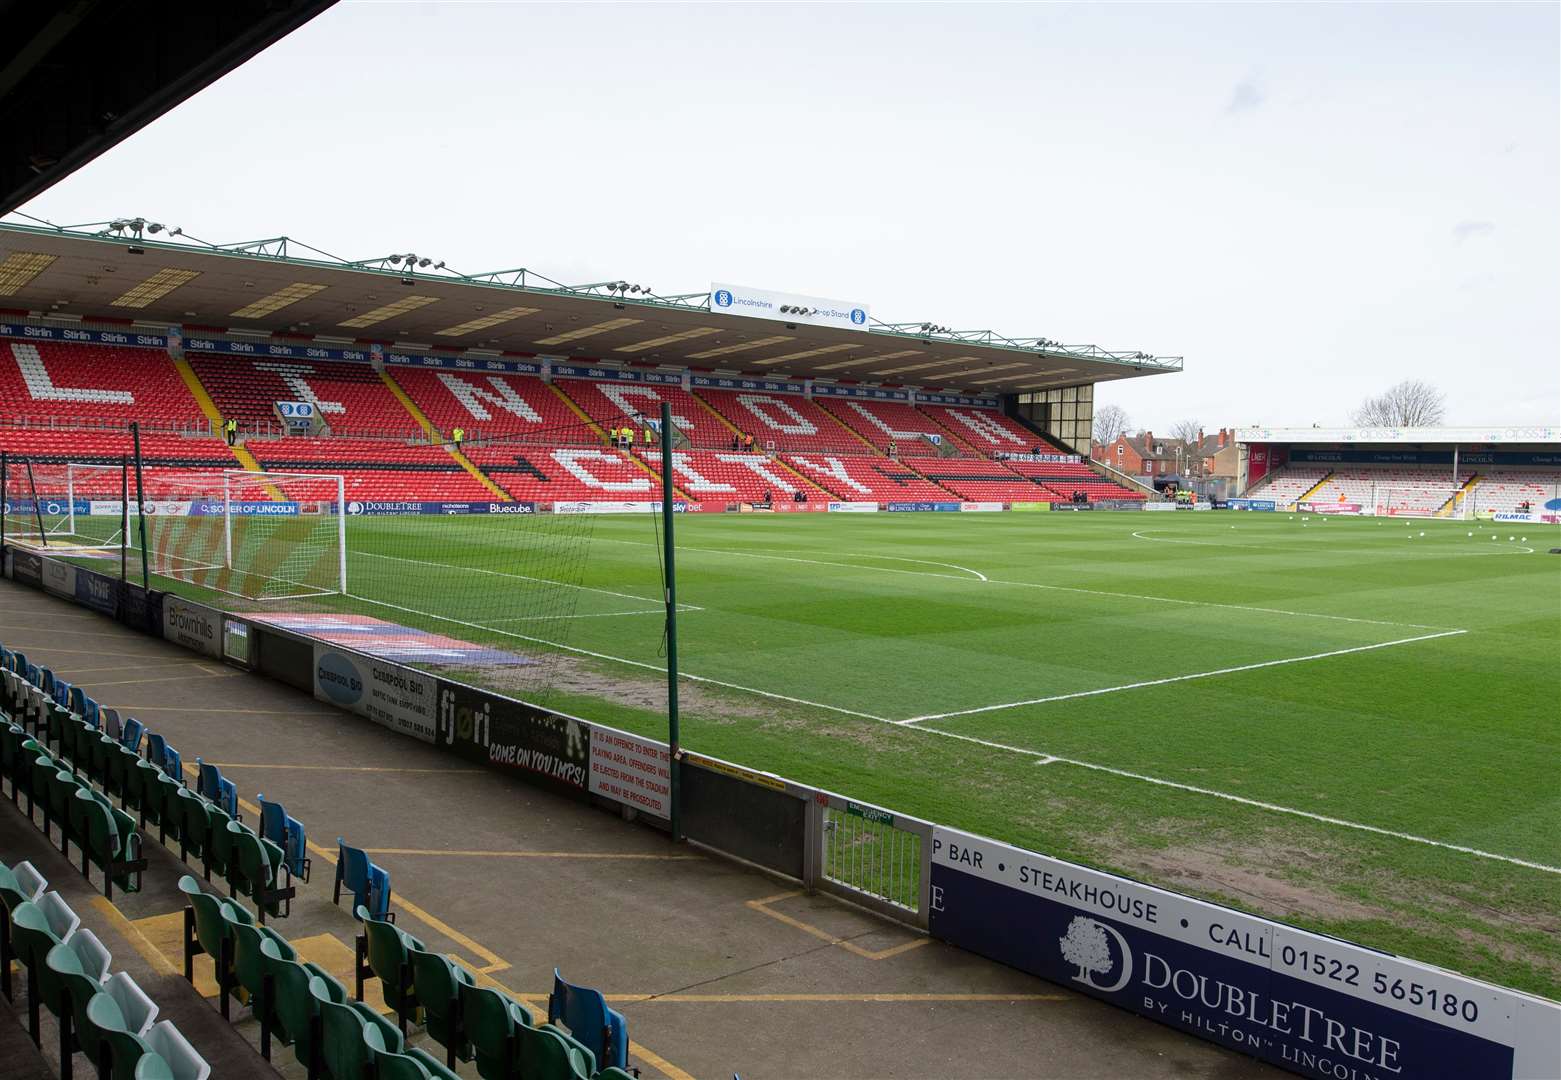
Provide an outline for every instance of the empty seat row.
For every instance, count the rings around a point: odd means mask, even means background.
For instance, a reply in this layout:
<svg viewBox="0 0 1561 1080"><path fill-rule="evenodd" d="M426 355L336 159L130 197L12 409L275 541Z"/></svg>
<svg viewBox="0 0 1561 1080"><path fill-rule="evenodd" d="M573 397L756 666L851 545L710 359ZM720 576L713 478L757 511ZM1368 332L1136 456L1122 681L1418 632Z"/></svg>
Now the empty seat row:
<svg viewBox="0 0 1561 1080"><path fill-rule="evenodd" d="M62 1080L72 1079L76 1053L84 1054L101 1078L132 1078L136 1080L207 1080L211 1068L170 1021L158 1021L159 1007L125 971L111 973L112 955L55 892L45 892L47 881L27 862L12 868L0 863L0 961L4 968L4 993L12 999L11 960L19 960L27 972L29 1034L35 1044L41 1043L41 1013L45 1008L57 1021Z"/></svg>
<svg viewBox="0 0 1561 1080"><path fill-rule="evenodd" d="M197 759L197 787L185 786L181 756L157 732L145 732L146 758L136 752L144 734L138 721L123 724L117 738L96 724L113 714L44 669L33 668L39 683L53 685L55 694L79 703L85 716L44 695L43 687L26 682L15 670L26 658L1 648L7 702L32 730L11 721L0 727L0 769L11 782L13 803L25 796L29 818L39 806L46 836L59 824L62 855L73 841L81 852L83 874L89 876L88 864L99 866L109 898L116 885L129 892L138 889L146 862L141 853L142 832L149 823L157 826L161 844L176 839L182 860L198 859L208 882L214 873L227 881L230 893L254 897L263 914L286 916L295 892L291 880L296 870L307 879L308 863L302 826L273 801L261 816L262 835L244 824L238 812L236 788L214 766ZM121 807L114 807L109 796L119 797Z"/></svg>

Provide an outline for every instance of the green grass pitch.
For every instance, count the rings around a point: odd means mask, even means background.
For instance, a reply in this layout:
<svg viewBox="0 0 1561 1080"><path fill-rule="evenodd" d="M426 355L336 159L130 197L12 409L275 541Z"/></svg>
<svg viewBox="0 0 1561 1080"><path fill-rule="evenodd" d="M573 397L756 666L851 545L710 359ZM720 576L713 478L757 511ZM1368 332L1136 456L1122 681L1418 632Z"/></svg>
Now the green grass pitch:
<svg viewBox="0 0 1561 1080"><path fill-rule="evenodd" d="M1079 860L1538 993L1561 997L1561 562L1545 552L1561 542L1557 527L1241 514L687 515L676 519L684 745L938 822ZM349 600L310 601L310 609L346 608L547 659L532 670L470 674L566 711L647 734L665 736L660 556L650 517L513 517L349 519Z"/></svg>

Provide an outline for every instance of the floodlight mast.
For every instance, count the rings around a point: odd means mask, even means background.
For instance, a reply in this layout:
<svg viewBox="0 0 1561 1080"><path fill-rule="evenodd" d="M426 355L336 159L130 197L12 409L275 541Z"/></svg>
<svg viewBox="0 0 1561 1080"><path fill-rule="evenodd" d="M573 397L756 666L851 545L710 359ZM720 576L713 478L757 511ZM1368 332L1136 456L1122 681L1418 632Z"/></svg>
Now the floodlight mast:
<svg viewBox="0 0 1561 1080"><path fill-rule="evenodd" d="M670 402L663 400L660 405L662 485L662 501L666 618L669 743L669 814L671 835L674 843L681 841L679 802L680 793L678 671L676 621L676 578L674 558L674 490L672 476L672 423Z"/></svg>

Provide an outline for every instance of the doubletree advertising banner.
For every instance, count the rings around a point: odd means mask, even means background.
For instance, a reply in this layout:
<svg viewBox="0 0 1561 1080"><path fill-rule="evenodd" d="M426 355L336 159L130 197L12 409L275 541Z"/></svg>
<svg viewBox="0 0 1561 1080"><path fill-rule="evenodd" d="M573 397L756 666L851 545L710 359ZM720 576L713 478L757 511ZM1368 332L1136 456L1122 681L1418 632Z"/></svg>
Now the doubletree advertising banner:
<svg viewBox="0 0 1561 1080"><path fill-rule="evenodd" d="M1306 1076L1350 1080L1462 1077L1561 1077L1561 1006L1403 959L964 833L938 827L932 836L929 930L936 937Z"/></svg>

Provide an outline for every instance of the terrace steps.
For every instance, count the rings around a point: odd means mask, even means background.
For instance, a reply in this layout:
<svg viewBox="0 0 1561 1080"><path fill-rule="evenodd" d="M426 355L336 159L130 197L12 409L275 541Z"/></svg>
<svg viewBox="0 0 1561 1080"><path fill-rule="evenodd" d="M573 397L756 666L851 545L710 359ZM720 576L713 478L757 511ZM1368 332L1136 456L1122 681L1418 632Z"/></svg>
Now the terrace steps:
<svg viewBox="0 0 1561 1080"><path fill-rule="evenodd" d="M1335 470L1329 470L1319 481L1295 500L1298 503L1303 502L1308 500L1327 484L1335 475Z"/></svg>

